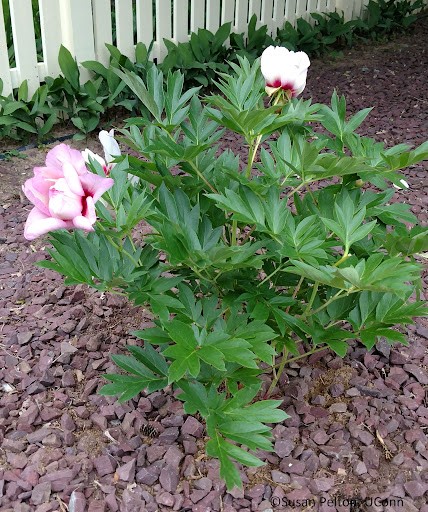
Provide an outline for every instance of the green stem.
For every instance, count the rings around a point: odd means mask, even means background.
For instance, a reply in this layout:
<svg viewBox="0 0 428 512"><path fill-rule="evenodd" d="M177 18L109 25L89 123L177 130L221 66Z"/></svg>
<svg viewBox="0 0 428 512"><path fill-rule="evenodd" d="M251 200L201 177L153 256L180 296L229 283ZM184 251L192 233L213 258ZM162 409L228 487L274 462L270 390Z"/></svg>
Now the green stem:
<svg viewBox="0 0 428 512"><path fill-rule="evenodd" d="M124 249L123 246L119 246L107 233L106 237L110 242L118 251L118 252L123 254L127 256L134 264L137 267L141 265L140 261L135 260L135 258ZM106 232L101 223L97 223L98 227L100 227L101 231Z"/></svg>
<svg viewBox="0 0 428 512"><path fill-rule="evenodd" d="M258 287L259 287L267 281L279 271L283 268L281 264L282 263L279 263L277 268L270 274L261 281L257 286Z"/></svg>
<svg viewBox="0 0 428 512"><path fill-rule="evenodd" d="M276 365L273 365L272 370L274 374L274 377L265 395L265 398L269 397L273 390L277 384L284 370L285 366L287 362L288 349L284 346L283 351L283 355L280 365L279 363L278 373L277 371L275 375L275 369Z"/></svg>
<svg viewBox="0 0 428 512"><path fill-rule="evenodd" d="M325 346L315 348L298 356L293 357L286 360L285 362L281 361L281 363L275 366L279 366L284 365L288 363L294 362L303 358L311 355L315 353L320 352L324 350L329 349L328 345L323 345Z"/></svg>
<svg viewBox="0 0 428 512"><path fill-rule="evenodd" d="M306 182L303 182L300 184L288 193L286 197L288 199L293 196L293 195L303 187L306 185Z"/></svg>
<svg viewBox="0 0 428 512"><path fill-rule="evenodd" d="M301 277L292 295L292 299L295 299L297 296L299 292L304 280L304 276L301 276ZM291 306L291 303L286 309L286 313L288 314L290 310Z"/></svg>
<svg viewBox="0 0 428 512"><path fill-rule="evenodd" d="M255 140L254 146L251 142L250 147L248 160L246 172L246 178L250 180L252 168L256 154L262 138L262 135L258 135Z"/></svg>
<svg viewBox="0 0 428 512"><path fill-rule="evenodd" d="M192 161L187 160L187 161L192 168L196 173L201 180L209 187L211 191L217 194L218 193L214 186L209 182L208 181L205 177L199 170L196 166Z"/></svg>
<svg viewBox="0 0 428 512"><path fill-rule="evenodd" d="M347 259L349 258L349 254L347 249L345 249L345 251L343 255L334 265L336 267L340 265L342 263Z"/></svg>
<svg viewBox="0 0 428 512"><path fill-rule="evenodd" d="M339 292L338 292L328 300L321 306L315 310L314 310L307 315L307 316L311 316L316 314L330 305L331 303L345 295L346 295L346 293L342 293L343 291L344 290L339 290Z"/></svg>
<svg viewBox="0 0 428 512"><path fill-rule="evenodd" d="M231 243L231 246L236 246L237 244L237 220L233 220L232 223Z"/></svg>
<svg viewBox="0 0 428 512"><path fill-rule="evenodd" d="M316 297L316 295L318 291L319 285L320 284L317 280L314 284L314 285L310 299L304 312L301 318L304 319L309 313L312 307L314 301Z"/></svg>
<svg viewBox="0 0 428 512"><path fill-rule="evenodd" d="M217 193L218 193L216 189L212 186L199 170L196 166L193 161L189 160L185 160L192 168L196 173L201 180L210 188L212 192ZM176 143L176 141L169 131L163 125L159 127L162 128L174 143Z"/></svg>

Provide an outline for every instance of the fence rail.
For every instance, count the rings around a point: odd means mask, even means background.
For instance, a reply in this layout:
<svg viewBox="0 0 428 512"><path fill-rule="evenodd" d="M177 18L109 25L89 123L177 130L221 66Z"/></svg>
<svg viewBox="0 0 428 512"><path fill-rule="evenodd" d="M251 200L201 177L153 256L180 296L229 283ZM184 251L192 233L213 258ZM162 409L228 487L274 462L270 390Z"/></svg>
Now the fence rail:
<svg viewBox="0 0 428 512"><path fill-rule="evenodd" d="M136 42L141 41L147 45L154 41L151 57L161 62L166 53L164 38L177 42L188 41L189 34L203 27L215 32L224 22L231 22L233 31L241 33L246 31L250 17L255 13L260 24L266 24L272 34L287 21L293 24L301 16L308 19L311 12L324 12L343 11L345 19L360 18L369 0L113 0L0 0L0 78L3 83L3 95L8 95L26 79L30 94L34 92L47 75L54 76L59 75L58 54L61 43L69 49L78 61L96 60L108 65L109 55L104 43L115 43L122 53L133 59ZM33 7L38 8L42 49L41 59L37 54ZM12 29L16 66L10 67L8 53L8 34ZM4 9L9 4L10 20L6 21ZM87 78L85 69L82 78Z"/></svg>

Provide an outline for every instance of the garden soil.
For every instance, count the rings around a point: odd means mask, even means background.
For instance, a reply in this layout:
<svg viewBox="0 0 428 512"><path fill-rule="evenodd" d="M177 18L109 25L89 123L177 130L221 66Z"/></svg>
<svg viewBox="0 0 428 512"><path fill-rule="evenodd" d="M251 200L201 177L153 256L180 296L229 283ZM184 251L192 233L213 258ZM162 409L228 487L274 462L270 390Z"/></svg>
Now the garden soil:
<svg viewBox="0 0 428 512"><path fill-rule="evenodd" d="M284 510L428 512L428 320L419 318L408 330L409 346L390 346L381 342L369 353L360 345L353 346L343 360L326 351L289 366L275 395L291 418L274 428L274 453L260 453L266 464L263 468L242 470L244 489L227 492L219 478L217 462L204 456L205 429L199 418L184 414L181 402L167 389L121 404L97 394L104 373L115 370L109 355L123 351L126 344L140 343L129 332L150 325L150 313L127 302L123 297L103 295L84 286L66 287L58 274L36 267L33 262L47 257L43 238L29 243L23 239L23 225L31 207L20 190L22 181L32 175L33 165L42 165L49 146L24 152L23 157L0 162L0 510L4 512L74 512L184 510L199 512ZM428 17L419 22L412 33L385 44L371 44L348 51L340 58L314 61L309 71L308 84L303 96L321 102L328 102L334 88L346 96L350 113L371 105L374 109L360 131L390 145L405 142L415 146L428 138ZM428 162L410 168L405 174L411 189L397 191L394 200L407 203L424 225L428 218ZM223 145L240 152L242 143L234 134L225 135ZM101 147L92 139L86 145L100 153ZM73 147L82 149L87 143L73 143ZM369 497L377 501L356 504Z"/></svg>

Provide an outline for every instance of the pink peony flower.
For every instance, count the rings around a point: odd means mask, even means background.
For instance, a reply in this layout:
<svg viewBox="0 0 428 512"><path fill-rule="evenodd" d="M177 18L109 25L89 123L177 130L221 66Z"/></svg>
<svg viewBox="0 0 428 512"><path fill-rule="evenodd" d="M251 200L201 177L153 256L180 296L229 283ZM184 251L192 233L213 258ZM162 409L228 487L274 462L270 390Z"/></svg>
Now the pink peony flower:
<svg viewBox="0 0 428 512"><path fill-rule="evenodd" d="M263 51L261 58L261 70L266 82L266 93L270 96L281 89L289 93L290 97L298 96L305 89L308 68L310 65L310 61L306 52L293 52L284 47L278 46L270 46Z"/></svg>
<svg viewBox="0 0 428 512"><path fill-rule="evenodd" d="M23 186L23 191L27 197L34 205L27 219L24 230L24 237L28 240L32 240L53 230L78 228L93 232L93 225L96 221L95 204L102 194L113 186L114 182L112 178L104 178L89 172L85 166L85 162L80 152L71 148L65 144L59 144L47 153L46 160L46 167L34 167L34 177L27 180Z"/></svg>

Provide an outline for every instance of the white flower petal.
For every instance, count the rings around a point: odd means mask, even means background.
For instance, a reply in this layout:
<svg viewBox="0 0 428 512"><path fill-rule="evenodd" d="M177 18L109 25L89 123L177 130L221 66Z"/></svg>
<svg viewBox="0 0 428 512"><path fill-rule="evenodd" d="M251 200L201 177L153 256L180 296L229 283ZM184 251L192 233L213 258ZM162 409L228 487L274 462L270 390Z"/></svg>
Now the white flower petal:
<svg viewBox="0 0 428 512"><path fill-rule="evenodd" d="M261 58L261 71L266 81L267 93L272 94L276 88L281 87L282 89L291 91L292 95L296 96L302 92L306 84L307 71L310 64L309 58L305 52L293 52L284 47L277 46L277 47L270 46L263 51Z"/></svg>
<svg viewBox="0 0 428 512"><path fill-rule="evenodd" d="M105 159L108 165L116 156L120 156L121 152L118 144L114 137L114 130L110 130L109 132L102 130L99 134L99 139L103 147L105 154Z"/></svg>

